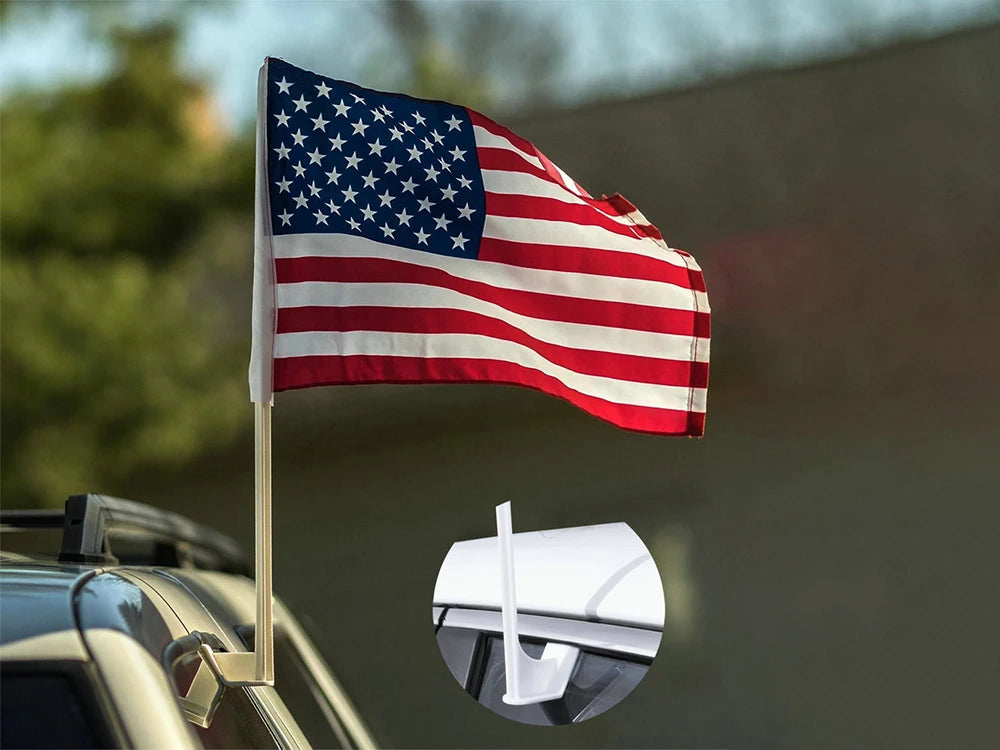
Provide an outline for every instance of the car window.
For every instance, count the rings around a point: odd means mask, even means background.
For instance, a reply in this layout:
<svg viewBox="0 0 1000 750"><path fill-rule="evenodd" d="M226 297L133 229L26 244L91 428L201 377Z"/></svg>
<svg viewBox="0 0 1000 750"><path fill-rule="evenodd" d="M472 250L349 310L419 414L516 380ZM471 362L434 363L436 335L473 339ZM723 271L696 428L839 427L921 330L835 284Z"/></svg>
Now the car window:
<svg viewBox="0 0 1000 750"><path fill-rule="evenodd" d="M477 651L477 643L481 636L481 632L471 629L443 626L438 629L436 636L439 649L446 664L454 677L464 688L468 689L473 670L473 664Z"/></svg>
<svg viewBox="0 0 1000 750"><path fill-rule="evenodd" d="M83 669L44 667L36 668L27 662L11 667L5 665L0 674L0 747L99 748L113 743L111 730L94 697L96 687L89 683Z"/></svg>
<svg viewBox="0 0 1000 750"><path fill-rule="evenodd" d="M623 699L642 680L650 665L615 655L609 655L586 651L581 651L563 698L538 704L522 706L512 706L503 702L502 698L506 691L506 682L503 639L495 634L487 637L484 663L478 689L472 693L478 701L500 715L526 723L541 725L559 725L579 722L603 712ZM544 649L544 643L522 639L522 647L529 656L539 659Z"/></svg>
<svg viewBox="0 0 1000 750"><path fill-rule="evenodd" d="M225 692L208 728L194 726L204 748L229 748L233 749L252 748L276 748L278 745L264 718L245 688L229 688Z"/></svg>
<svg viewBox="0 0 1000 750"><path fill-rule="evenodd" d="M345 733L334 711L325 698L319 686L287 634L279 628L274 634L275 687L286 706L311 744L318 748L346 748L350 747Z"/></svg>
<svg viewBox="0 0 1000 750"><path fill-rule="evenodd" d="M288 634L280 627L274 627L274 638L275 689L302 732L314 748L347 748L351 746L342 725ZM254 650L254 626L240 626L235 629L248 650Z"/></svg>

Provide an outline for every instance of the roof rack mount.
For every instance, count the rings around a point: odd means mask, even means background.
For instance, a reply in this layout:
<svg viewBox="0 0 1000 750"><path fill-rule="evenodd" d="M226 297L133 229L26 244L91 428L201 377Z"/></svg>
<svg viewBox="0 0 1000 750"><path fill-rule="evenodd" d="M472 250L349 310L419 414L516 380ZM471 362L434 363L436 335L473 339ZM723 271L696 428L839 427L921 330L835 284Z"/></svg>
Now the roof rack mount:
<svg viewBox="0 0 1000 750"><path fill-rule="evenodd" d="M0 524L18 529L35 528L63 528L59 563L116 564L120 561L113 554L107 537L111 530L123 530L149 536L156 540L156 553L150 563L180 565L193 564L194 559L208 556L219 563L219 569L246 574L250 569L242 549L229 537L178 514L141 503L101 494L89 493L68 496L64 510L0 510Z"/></svg>

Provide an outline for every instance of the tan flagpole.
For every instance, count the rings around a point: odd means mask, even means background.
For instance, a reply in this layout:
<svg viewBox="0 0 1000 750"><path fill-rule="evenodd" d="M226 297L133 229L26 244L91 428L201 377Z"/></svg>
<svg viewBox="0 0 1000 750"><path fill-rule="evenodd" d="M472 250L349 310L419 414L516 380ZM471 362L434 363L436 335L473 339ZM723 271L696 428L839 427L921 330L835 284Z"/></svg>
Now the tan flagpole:
<svg viewBox="0 0 1000 750"><path fill-rule="evenodd" d="M255 403L255 561L256 617L254 650L255 658L255 681L270 682L274 680L273 627L272 540L271 483L271 403Z"/></svg>
<svg viewBox="0 0 1000 750"><path fill-rule="evenodd" d="M222 684L233 686L274 685L272 550L271 475L271 403L254 402L255 421L255 584L256 610L253 653L241 652L215 652L209 644L203 642L199 649L207 665Z"/></svg>

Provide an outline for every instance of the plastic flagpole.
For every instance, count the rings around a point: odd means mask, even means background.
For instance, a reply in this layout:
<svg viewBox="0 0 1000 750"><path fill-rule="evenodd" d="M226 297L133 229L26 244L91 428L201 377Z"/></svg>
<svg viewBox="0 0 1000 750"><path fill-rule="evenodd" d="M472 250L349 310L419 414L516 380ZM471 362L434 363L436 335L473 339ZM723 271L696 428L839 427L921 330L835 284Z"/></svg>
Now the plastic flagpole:
<svg viewBox="0 0 1000 750"><path fill-rule="evenodd" d="M254 650L255 660L255 681L272 682L274 678L273 633L272 535L271 483L271 404L255 403L255 566L256 616Z"/></svg>

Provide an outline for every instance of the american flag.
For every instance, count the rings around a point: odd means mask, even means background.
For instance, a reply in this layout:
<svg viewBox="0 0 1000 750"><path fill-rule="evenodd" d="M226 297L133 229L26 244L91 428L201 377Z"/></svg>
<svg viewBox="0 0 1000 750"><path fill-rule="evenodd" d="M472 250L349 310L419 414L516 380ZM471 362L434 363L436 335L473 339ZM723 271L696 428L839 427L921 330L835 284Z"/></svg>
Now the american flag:
<svg viewBox="0 0 1000 750"><path fill-rule="evenodd" d="M709 357L709 308L702 272L690 254L668 247L657 230L623 196L595 199L527 141L475 111L445 103L374 91L308 72L277 59L267 59L259 77L257 210L251 400L269 403L274 392L320 385L368 383L491 382L531 387L562 398L622 428L660 434L701 435L704 429Z"/></svg>

